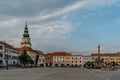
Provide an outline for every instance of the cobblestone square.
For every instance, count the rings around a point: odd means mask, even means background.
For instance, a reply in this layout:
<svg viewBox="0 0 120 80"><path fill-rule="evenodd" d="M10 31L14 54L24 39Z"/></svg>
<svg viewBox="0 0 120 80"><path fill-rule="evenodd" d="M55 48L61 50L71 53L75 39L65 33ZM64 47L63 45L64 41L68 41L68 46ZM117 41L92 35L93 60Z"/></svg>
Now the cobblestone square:
<svg viewBox="0 0 120 80"><path fill-rule="evenodd" d="M75 68L21 68L23 69L19 68L21 69L14 69L4 70L0 70L0 80L120 80L120 70L113 71L97 70L97 69L95 70L91 69Z"/></svg>

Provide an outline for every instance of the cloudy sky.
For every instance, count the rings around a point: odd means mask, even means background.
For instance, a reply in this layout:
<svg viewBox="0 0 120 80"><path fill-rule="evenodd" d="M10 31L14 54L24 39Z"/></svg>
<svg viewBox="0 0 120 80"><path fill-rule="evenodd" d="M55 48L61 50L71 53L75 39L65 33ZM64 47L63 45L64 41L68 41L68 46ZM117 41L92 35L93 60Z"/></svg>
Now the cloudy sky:
<svg viewBox="0 0 120 80"><path fill-rule="evenodd" d="M116 52L120 51L120 0L11 0L0 0L0 40L3 40L8 42L16 47L20 47L20 44L24 29L25 25L25 21L26 23L27 21L29 30L32 46L33 49L39 49L44 52L47 53L47 52L62 51L72 52L74 54L89 54L93 52L97 52L97 47L98 43L101 43L101 51L104 52Z"/></svg>

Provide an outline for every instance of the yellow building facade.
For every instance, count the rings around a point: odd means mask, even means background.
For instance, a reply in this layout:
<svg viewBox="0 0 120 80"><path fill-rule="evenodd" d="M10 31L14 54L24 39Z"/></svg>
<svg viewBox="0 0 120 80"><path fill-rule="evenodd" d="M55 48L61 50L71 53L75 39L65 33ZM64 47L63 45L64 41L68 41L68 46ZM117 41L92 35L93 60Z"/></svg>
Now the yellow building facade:
<svg viewBox="0 0 120 80"><path fill-rule="evenodd" d="M69 67L70 65L71 67L72 57L71 56L65 56L65 65Z"/></svg>
<svg viewBox="0 0 120 80"><path fill-rule="evenodd" d="M118 64L120 64L120 56L111 56L110 58L110 62L114 62Z"/></svg>
<svg viewBox="0 0 120 80"><path fill-rule="evenodd" d="M71 66L74 67L81 67L82 65L82 55L72 55L71 58L72 56L71 60L72 58L71 62Z"/></svg>

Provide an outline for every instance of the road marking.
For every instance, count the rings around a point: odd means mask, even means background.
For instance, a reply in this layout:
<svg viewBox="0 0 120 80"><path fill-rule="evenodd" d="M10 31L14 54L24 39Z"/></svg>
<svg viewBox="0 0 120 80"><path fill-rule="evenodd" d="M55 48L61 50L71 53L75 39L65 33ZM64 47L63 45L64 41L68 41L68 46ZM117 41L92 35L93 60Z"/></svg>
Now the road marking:
<svg viewBox="0 0 120 80"><path fill-rule="evenodd" d="M87 70L86 68L86 71L90 72L96 76L97 76L104 80L112 80L108 78L95 72L91 70Z"/></svg>

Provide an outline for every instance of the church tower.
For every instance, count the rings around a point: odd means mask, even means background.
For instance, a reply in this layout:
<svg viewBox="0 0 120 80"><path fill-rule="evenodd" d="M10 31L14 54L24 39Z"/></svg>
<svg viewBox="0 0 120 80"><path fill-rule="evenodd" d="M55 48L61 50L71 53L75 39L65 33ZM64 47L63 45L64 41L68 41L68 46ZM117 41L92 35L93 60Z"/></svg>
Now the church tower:
<svg viewBox="0 0 120 80"><path fill-rule="evenodd" d="M25 27L22 40L21 45L21 49L23 47L27 47L31 48L31 45L29 33L27 25L27 23L25 23Z"/></svg>

